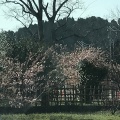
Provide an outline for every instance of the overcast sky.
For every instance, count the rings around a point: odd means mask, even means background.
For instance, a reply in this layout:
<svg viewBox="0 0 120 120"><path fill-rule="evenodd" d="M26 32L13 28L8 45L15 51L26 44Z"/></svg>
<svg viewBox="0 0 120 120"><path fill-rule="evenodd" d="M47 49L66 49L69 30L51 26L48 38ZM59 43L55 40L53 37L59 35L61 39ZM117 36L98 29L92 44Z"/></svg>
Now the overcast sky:
<svg viewBox="0 0 120 120"><path fill-rule="evenodd" d="M85 8L86 6L87 8L82 15L82 12L84 11L80 11L74 12L73 16L76 20L78 17L82 17L84 18L88 17L93 16L101 17L106 19L110 19L109 16L111 10L115 10L117 6L118 7L120 8L120 0L83 0L85 4ZM19 27L23 27L22 26L19 22L12 18L9 19L5 17L3 10L4 9L5 11L5 8L4 7L0 7L0 31L1 29L6 30L11 30L16 31Z"/></svg>

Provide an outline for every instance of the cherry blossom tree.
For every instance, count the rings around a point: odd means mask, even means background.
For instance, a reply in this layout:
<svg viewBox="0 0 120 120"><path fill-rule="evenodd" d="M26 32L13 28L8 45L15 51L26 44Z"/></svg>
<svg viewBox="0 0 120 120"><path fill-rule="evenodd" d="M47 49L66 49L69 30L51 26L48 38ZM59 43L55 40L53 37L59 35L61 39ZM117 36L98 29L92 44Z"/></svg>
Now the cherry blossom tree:
<svg viewBox="0 0 120 120"><path fill-rule="evenodd" d="M80 80L80 75L78 67L80 61L85 60L85 59L91 63L93 63L96 67L100 66L98 67L105 65L103 66L107 66L106 59L107 59L105 55L104 50L103 52L100 48L96 48L90 47L84 48L78 47L80 48L75 48L75 50L71 52L66 52L60 53L62 54L58 57L60 57L58 61L58 66L56 67L60 67L60 70L61 68L64 75L64 77L71 81L72 82L73 80L73 83L80 82L81 78Z"/></svg>
<svg viewBox="0 0 120 120"><path fill-rule="evenodd" d="M49 54L51 51L51 49L47 49L49 50L44 51L44 54L42 50L37 56L35 54L29 53L29 57L27 59L24 63L21 63L17 60L11 58L5 57L6 58L1 58L1 64L2 69L0 72L0 77L1 87L2 93L1 91L1 96L0 96L2 99L5 98L9 100L9 104L12 106L16 107L20 107L24 106L28 103L29 103L38 97L40 97L35 94L37 94L37 90L39 90L41 85L45 83L45 75L40 73L44 73L45 69L45 66L46 60L49 56ZM40 84L40 81L44 81L42 82ZM41 74L42 75L37 75L40 74ZM42 93L44 91L43 89ZM44 87L45 89L45 84Z"/></svg>

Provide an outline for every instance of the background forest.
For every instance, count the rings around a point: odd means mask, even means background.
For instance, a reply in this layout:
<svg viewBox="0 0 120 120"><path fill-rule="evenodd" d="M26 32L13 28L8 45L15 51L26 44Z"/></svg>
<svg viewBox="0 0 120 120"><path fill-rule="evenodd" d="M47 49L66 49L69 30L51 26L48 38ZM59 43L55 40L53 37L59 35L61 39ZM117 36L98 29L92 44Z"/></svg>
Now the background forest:
<svg viewBox="0 0 120 120"><path fill-rule="evenodd" d="M119 52L119 44L120 40L119 38L120 34L119 29L119 22L117 22L114 20L113 20L110 22L99 17L98 18L93 16L94 17L87 18L85 19L81 18L76 21L75 22L74 18L64 19L59 20L58 22L54 24L55 28L55 35L56 37L54 41L54 44L60 44L64 46L67 45L67 49L68 47L69 51L74 50L74 45L77 45L85 47L90 46L97 48L98 47L107 52L110 54L110 47L113 47L111 48L112 54L112 58L115 62L120 63L119 58L120 57ZM35 49L34 45L37 45L38 41L39 43L37 32L37 24L33 24L35 25L29 25L29 27L28 28L24 27L23 28L19 28L19 30L15 32L11 31L5 31L0 34L2 35L3 33L6 38L6 41L12 48L11 52L15 52L10 55L13 57L13 58L20 55L19 54L23 55L21 56L25 56L26 52L33 48ZM50 31L49 26L47 21L43 21L44 31L44 40L45 40L44 44L46 45L50 45L49 37ZM56 31L58 23L64 26L57 30ZM44 46L41 42L40 46ZM10 51L9 50L9 55L10 53ZM22 57L23 59L25 58L23 57ZM21 49L19 48L22 47Z"/></svg>

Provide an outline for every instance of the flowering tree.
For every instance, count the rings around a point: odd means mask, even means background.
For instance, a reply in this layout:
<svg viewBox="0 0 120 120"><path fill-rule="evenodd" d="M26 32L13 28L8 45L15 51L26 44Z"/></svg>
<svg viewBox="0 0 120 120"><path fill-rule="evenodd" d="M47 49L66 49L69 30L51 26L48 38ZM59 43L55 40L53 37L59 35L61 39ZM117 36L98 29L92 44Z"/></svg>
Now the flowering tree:
<svg viewBox="0 0 120 120"><path fill-rule="evenodd" d="M63 83L66 83L70 85L78 85L76 84L84 85L86 93L82 93L86 95L86 97L85 98L81 98L84 99L87 103L87 101L90 102L89 100L90 98L88 95L90 91L86 90L91 86L96 86L96 89L100 82L104 80L107 75L109 63L107 61L107 57L104 51L103 51L99 48L88 47L86 48L77 47L71 52L64 52L67 50L63 50L63 51L60 55L59 53L59 58L57 62L56 69L56 74L59 70L59 78L65 82ZM83 91L85 90L81 91L79 92L85 92ZM79 91L79 88L78 89Z"/></svg>
<svg viewBox="0 0 120 120"><path fill-rule="evenodd" d="M62 54L58 57L60 57L58 61L58 65L57 66L64 75L65 79L74 84L77 83L77 84L81 82L82 82L82 77L81 79L82 72L80 72L80 68L79 67L81 66L79 66L80 61L86 60L90 63L91 63L96 67L100 67L102 66L107 67L107 61L106 63L107 57L106 58L105 54L101 49L97 48L90 47L88 48L83 48L83 49L79 47L80 48L75 48L75 50L71 52L62 52Z"/></svg>
<svg viewBox="0 0 120 120"><path fill-rule="evenodd" d="M90 47L86 48L76 47L71 53L66 47L62 47L60 44L59 46L54 46L54 50L52 47L47 49L48 50L41 50L41 52L34 54L30 52L25 62L21 63L17 60L12 59L7 57L1 58L1 64L2 69L0 72L0 78L1 86L0 86L2 91L0 95L1 98L8 98L11 106L20 107L33 103L38 99L42 98L41 99L46 102L43 96L43 93L46 93L46 89L48 92L51 88L50 83L54 82L58 84L57 85L62 87L65 83L67 83L71 85L79 84L83 84L84 83L88 84L91 78L86 75L88 74L83 74L84 70L80 68L80 61L87 61L95 67L101 68L103 67L108 68L109 71L110 69L108 59L106 55L101 49L97 48Z"/></svg>
<svg viewBox="0 0 120 120"><path fill-rule="evenodd" d="M0 73L1 90L2 90L0 97L3 98L7 98L10 102L8 103L12 106L19 107L23 106L28 103L29 103L38 97L36 94L37 94L37 90L39 90L40 85L44 83L44 81L40 83L41 80L45 80L45 75L40 73L44 73L46 69L45 67L46 60L49 56L49 54L51 51L51 49L47 49L43 54L43 51L38 54L36 56L31 53L29 53L29 57L27 59L24 63L20 63L20 62L11 58L6 58L8 57L2 58L1 59L2 70ZM40 74L42 75L37 75Z"/></svg>

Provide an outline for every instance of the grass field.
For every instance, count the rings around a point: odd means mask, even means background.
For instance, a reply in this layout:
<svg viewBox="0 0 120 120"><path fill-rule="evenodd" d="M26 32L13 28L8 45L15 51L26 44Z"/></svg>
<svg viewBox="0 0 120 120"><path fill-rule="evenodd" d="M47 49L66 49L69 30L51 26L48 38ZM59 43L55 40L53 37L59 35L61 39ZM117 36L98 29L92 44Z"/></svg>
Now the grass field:
<svg viewBox="0 0 120 120"><path fill-rule="evenodd" d="M7 115L0 115L0 120L120 120L120 112L118 112L114 115L110 115L112 114L109 112L104 111L106 112L101 112L84 114L76 113L59 113L43 114L27 114L29 115L21 114L14 114L12 115L13 114Z"/></svg>

